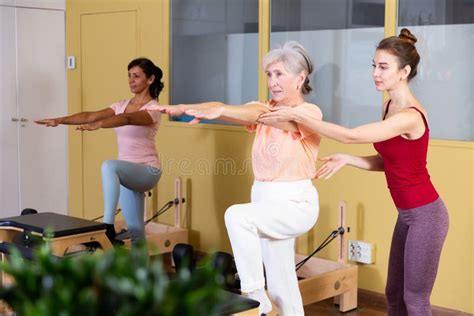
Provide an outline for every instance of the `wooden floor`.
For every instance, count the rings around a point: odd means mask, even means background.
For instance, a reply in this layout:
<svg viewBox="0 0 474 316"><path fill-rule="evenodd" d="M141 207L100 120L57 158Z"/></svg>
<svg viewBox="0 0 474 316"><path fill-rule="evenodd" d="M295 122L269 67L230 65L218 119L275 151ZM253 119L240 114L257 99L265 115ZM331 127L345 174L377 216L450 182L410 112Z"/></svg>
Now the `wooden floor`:
<svg viewBox="0 0 474 316"><path fill-rule="evenodd" d="M331 316L335 315L358 316L383 316L387 315L385 307L380 306L376 303L359 299L358 305L359 305L357 309L345 313L339 312L338 306L334 306L333 299L329 299L324 301L319 302L309 305L305 306L305 316Z"/></svg>
<svg viewBox="0 0 474 316"><path fill-rule="evenodd" d="M385 298L383 294L378 294L359 289L358 294L358 306L355 310L346 312L344 313L339 311L339 307L334 304L333 298L332 298L303 307L305 311L305 316L383 316L387 316ZM433 310L433 316L474 316L474 314L469 314L461 312L434 307ZM170 266L171 259L169 254L165 254L164 258L165 267L169 269L170 272L175 270Z"/></svg>
<svg viewBox="0 0 474 316"><path fill-rule="evenodd" d="M338 307L333 304L333 300L330 299L305 306L305 316L332 316L336 315L340 316L344 315L351 316L387 316L385 303L382 303L379 298L371 299L365 295L361 295L358 300L358 309L344 313L339 312ZM433 307L433 316L474 316L471 314L456 311L437 307Z"/></svg>

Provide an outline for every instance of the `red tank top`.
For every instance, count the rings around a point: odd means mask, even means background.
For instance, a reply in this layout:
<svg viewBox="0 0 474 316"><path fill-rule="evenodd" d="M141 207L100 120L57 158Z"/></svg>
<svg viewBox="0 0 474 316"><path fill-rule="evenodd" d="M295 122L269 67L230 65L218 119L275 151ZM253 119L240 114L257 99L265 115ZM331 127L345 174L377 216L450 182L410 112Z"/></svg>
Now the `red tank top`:
<svg viewBox="0 0 474 316"><path fill-rule="evenodd" d="M421 114L425 127L425 132L420 138L413 140L409 140L400 136L400 135L382 142L374 143L374 147L381 156L384 162L384 170L389 190L397 208L406 209L418 207L435 201L439 196L430 179L426 165L429 136L429 130L427 122L423 113L418 108L412 107ZM384 115L384 120L389 108L390 100Z"/></svg>

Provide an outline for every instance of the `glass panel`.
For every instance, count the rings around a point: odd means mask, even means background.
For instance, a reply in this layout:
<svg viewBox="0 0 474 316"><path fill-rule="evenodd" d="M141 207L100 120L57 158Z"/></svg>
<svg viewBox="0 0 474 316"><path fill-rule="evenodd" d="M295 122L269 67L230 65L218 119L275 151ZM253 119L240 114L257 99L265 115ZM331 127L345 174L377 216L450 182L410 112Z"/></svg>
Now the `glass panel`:
<svg viewBox="0 0 474 316"><path fill-rule="evenodd" d="M399 18L398 22L400 26L433 25L460 24L472 23L474 18L474 1L470 0L419 0L415 1L411 0L399 0Z"/></svg>
<svg viewBox="0 0 474 316"><path fill-rule="evenodd" d="M307 102L315 103L321 108L325 120L351 127L381 119L381 94L375 90L371 74L371 65L375 47L384 35L383 27L385 6L383 0L272 0L271 48L277 47L290 40L295 40L301 43L309 52L315 65L315 70L309 81L314 90L306 97Z"/></svg>
<svg viewBox="0 0 474 316"><path fill-rule="evenodd" d="M400 13L409 12L406 16L400 15L399 20L400 29L407 26L418 39L416 46L421 57L417 76L412 80L412 88L414 93L428 111L432 138L469 141L474 140L473 117L473 109L474 99L472 90L473 85L474 60L471 55L474 48L474 1L458 0L446 0L416 1L400 0L399 9Z"/></svg>
<svg viewBox="0 0 474 316"><path fill-rule="evenodd" d="M271 28L272 32L321 30L330 29L348 29L364 27L383 27L384 21L384 0L354 0L350 1L344 0L271 0L271 17L272 23Z"/></svg>
<svg viewBox="0 0 474 316"><path fill-rule="evenodd" d="M219 101L229 104L241 104L258 99L258 0L173 0L171 10L172 29L171 94L172 104L205 102L206 101ZM180 121L189 121L189 117L174 118Z"/></svg>

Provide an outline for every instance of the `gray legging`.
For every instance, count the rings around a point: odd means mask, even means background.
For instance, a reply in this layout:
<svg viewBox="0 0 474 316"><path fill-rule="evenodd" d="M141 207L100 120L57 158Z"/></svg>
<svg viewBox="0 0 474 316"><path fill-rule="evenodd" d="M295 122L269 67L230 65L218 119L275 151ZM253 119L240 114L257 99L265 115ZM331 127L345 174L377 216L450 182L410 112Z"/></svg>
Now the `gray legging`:
<svg viewBox="0 0 474 316"><path fill-rule="evenodd" d="M114 224L115 212L119 200L122 210L122 212L131 235L132 244L136 244L137 241L145 239L144 220L144 192L150 190L156 185L160 178L161 174L160 170L151 166L118 160L108 160L103 162L102 167L102 181L104 200L104 223L110 224Z"/></svg>
<svg viewBox="0 0 474 316"><path fill-rule="evenodd" d="M449 220L447 210L442 200L439 198L433 202L420 207L409 209L400 209L392 240L390 254L386 292L389 316L431 316L430 296L435 281L442 248L448 229Z"/></svg>

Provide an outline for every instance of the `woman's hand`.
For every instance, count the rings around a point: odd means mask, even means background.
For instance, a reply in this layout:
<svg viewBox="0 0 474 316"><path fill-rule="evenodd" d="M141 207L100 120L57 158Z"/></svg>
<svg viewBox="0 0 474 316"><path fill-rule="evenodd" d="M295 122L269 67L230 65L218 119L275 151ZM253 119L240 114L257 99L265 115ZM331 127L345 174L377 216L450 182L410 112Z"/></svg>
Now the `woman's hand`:
<svg viewBox="0 0 474 316"><path fill-rule="evenodd" d="M158 111L162 113L166 113L167 109L170 106L168 105L156 105L158 106L153 106L152 111Z"/></svg>
<svg viewBox="0 0 474 316"><path fill-rule="evenodd" d="M321 179L328 179L334 175L334 174L348 163L347 155L343 154L335 154L327 156L318 159L324 162L316 171L316 178Z"/></svg>
<svg viewBox="0 0 474 316"><path fill-rule="evenodd" d="M217 106L216 107L212 107L199 109L186 109L184 113L188 115L192 116L195 118L193 120L188 123L190 124L196 124L200 122L201 120L206 119L210 120L215 119L216 119L222 116L224 109L223 107Z"/></svg>
<svg viewBox="0 0 474 316"><path fill-rule="evenodd" d="M184 105L158 105L160 106L156 106L155 109L163 113L167 114L171 116L180 116L184 114L185 109Z"/></svg>
<svg viewBox="0 0 474 316"><path fill-rule="evenodd" d="M35 120L34 122L37 124L42 125L46 125L48 127L55 127L61 124L60 121L60 119L56 118L54 119L49 119Z"/></svg>
<svg viewBox="0 0 474 316"><path fill-rule="evenodd" d="M268 124L293 121L297 116L298 112L297 107L283 106L279 106L270 109L270 112L267 112L260 115L257 121L263 124Z"/></svg>
<svg viewBox="0 0 474 316"><path fill-rule="evenodd" d="M101 128L101 121L98 121L96 122L85 124L80 125L76 127L76 130L85 131L93 131Z"/></svg>

